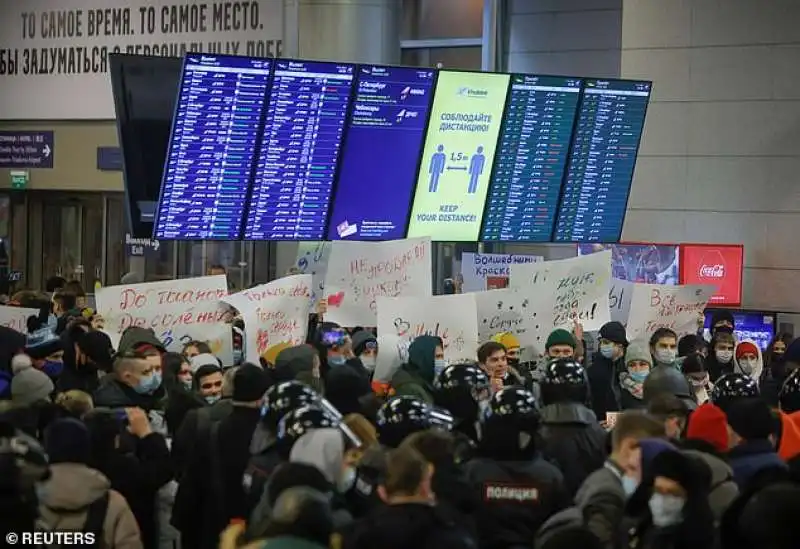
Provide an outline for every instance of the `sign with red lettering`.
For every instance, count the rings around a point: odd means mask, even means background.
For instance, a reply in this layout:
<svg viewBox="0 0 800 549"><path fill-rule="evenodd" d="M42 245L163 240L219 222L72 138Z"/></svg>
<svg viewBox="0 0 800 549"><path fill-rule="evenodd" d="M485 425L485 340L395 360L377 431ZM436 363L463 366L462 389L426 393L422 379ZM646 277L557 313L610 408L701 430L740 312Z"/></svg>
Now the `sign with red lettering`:
<svg viewBox="0 0 800 549"><path fill-rule="evenodd" d="M328 309L324 319L347 327L376 325L377 306L376 301L378 297L427 297L432 295L432 267L431 238L418 238L381 242L332 241L324 285L324 294L328 301Z"/></svg>
<svg viewBox="0 0 800 549"><path fill-rule="evenodd" d="M664 327L672 329L680 336L696 332L698 320L715 290L713 285L684 285L680 286L636 283L633 288L628 319L626 328L629 340L640 338L648 338L656 329Z"/></svg>
<svg viewBox="0 0 800 549"><path fill-rule="evenodd" d="M417 337L424 335L436 336L442 339L445 359L451 362L466 359L474 360L478 342L477 309L474 293L424 297L377 297L378 361L374 376L376 381L389 381L398 367L408 359L408 348Z"/></svg>
<svg viewBox="0 0 800 549"><path fill-rule="evenodd" d="M311 274L304 274L284 277L268 283L225 297L222 301L236 308L243 317L245 324L245 353L246 361L258 365L260 356L271 347L280 343L288 343L292 345L299 345L305 342L308 328L308 311L313 292L313 278Z"/></svg>
<svg viewBox="0 0 800 549"><path fill-rule="evenodd" d="M192 340L206 341L225 365L233 364L231 330L223 320L225 309L220 306L220 300L228 295L225 275L212 276L128 285L107 286L100 289L95 294L97 310L105 318L105 329L117 337L129 327L133 326L153 329L168 350L180 351L185 343Z"/></svg>
<svg viewBox="0 0 800 549"><path fill-rule="evenodd" d="M709 305L741 306L742 296L743 245L715 244L680 244L680 258L681 284L709 284L716 287L716 291L709 301Z"/></svg>

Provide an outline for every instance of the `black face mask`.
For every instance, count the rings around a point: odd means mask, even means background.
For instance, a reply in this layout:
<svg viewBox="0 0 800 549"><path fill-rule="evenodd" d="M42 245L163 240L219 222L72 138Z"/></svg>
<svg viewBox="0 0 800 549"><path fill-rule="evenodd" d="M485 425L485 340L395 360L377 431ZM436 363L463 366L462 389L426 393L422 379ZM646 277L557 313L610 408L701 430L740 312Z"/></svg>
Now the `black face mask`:
<svg viewBox="0 0 800 549"><path fill-rule="evenodd" d="M515 367L516 369L520 363L520 362L519 358L507 358L507 361L509 365Z"/></svg>

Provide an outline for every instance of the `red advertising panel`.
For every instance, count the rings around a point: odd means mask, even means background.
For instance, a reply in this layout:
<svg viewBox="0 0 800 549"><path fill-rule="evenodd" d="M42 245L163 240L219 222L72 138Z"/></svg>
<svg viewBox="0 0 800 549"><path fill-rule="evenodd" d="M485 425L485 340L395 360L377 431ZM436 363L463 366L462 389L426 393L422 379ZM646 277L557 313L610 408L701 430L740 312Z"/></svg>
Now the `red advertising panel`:
<svg viewBox="0 0 800 549"><path fill-rule="evenodd" d="M709 305L737 306L741 305L743 258L743 246L727 244L680 244L680 274L681 284L709 284L717 286L718 290L709 301Z"/></svg>

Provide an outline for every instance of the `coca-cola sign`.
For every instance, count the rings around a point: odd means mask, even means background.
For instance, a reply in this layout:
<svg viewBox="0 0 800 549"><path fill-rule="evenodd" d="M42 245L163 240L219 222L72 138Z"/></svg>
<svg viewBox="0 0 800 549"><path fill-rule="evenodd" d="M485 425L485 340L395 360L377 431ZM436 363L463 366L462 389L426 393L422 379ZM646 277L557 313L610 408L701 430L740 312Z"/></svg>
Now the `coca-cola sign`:
<svg viewBox="0 0 800 549"><path fill-rule="evenodd" d="M718 264L710 265L702 264L699 269L698 273L700 278L709 278L720 279L724 277L725 273L725 269L723 264Z"/></svg>
<svg viewBox="0 0 800 549"><path fill-rule="evenodd" d="M685 244L680 244L680 262L681 284L708 284L716 286L717 290L710 300L709 304L737 306L741 304L743 257L743 246L737 245Z"/></svg>

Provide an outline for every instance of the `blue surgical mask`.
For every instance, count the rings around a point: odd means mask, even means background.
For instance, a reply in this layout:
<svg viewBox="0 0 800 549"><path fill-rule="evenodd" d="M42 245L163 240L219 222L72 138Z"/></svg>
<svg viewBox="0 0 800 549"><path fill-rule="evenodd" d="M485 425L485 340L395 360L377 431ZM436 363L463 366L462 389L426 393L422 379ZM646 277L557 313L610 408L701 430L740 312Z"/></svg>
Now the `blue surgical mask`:
<svg viewBox="0 0 800 549"><path fill-rule="evenodd" d="M675 362L676 358L676 351L671 349L658 349L655 353L655 357L658 363L665 365L671 365Z"/></svg>
<svg viewBox="0 0 800 549"><path fill-rule="evenodd" d="M636 372L629 372L629 375L632 380L638 383L643 383L646 379L650 371L638 371Z"/></svg>
<svg viewBox="0 0 800 549"><path fill-rule="evenodd" d="M684 519L682 514L685 503L685 499L677 496L654 493L651 497L648 503L652 518L653 525L657 527L666 527L678 524Z"/></svg>
<svg viewBox="0 0 800 549"><path fill-rule="evenodd" d="M234 365L238 365L242 363L243 359L243 351L240 349L234 349L232 355L233 353L233 361Z"/></svg>
<svg viewBox="0 0 800 549"><path fill-rule="evenodd" d="M135 392L142 395L152 393L153 391L152 387L154 386L154 373L149 376L143 377L139 379L137 384L133 388Z"/></svg>
<svg viewBox="0 0 800 549"><path fill-rule="evenodd" d="M435 378L439 378L438 377L441 373L447 366L447 361L444 359L435 359L434 362L434 370Z"/></svg>
<svg viewBox="0 0 800 549"><path fill-rule="evenodd" d="M612 359L614 354L615 346L612 342L611 344L604 344L600 345L600 353L603 357L608 359Z"/></svg>
<svg viewBox="0 0 800 549"><path fill-rule="evenodd" d="M187 390L192 390L193 386L193 380L190 378L186 379L180 379L180 381L183 387Z"/></svg>
<svg viewBox="0 0 800 549"><path fill-rule="evenodd" d="M208 395L204 397L204 400L209 404L213 404L220 400L221 396L222 395L216 394L218 395Z"/></svg>
<svg viewBox="0 0 800 549"><path fill-rule="evenodd" d="M152 378L152 384L150 393L152 393L156 391L161 385L162 381L162 373L157 371L153 373Z"/></svg>
<svg viewBox="0 0 800 549"><path fill-rule="evenodd" d="M340 366L344 365L346 363L346 359L344 356L340 355L336 355L328 357L328 364L333 367Z"/></svg>
<svg viewBox="0 0 800 549"><path fill-rule="evenodd" d="M623 490L627 498L630 498L634 494L637 489L639 484L636 479L627 475L623 475L621 480L622 484Z"/></svg>
<svg viewBox="0 0 800 549"><path fill-rule="evenodd" d="M41 370L51 378L56 378L62 373L64 365L62 361L45 360Z"/></svg>

